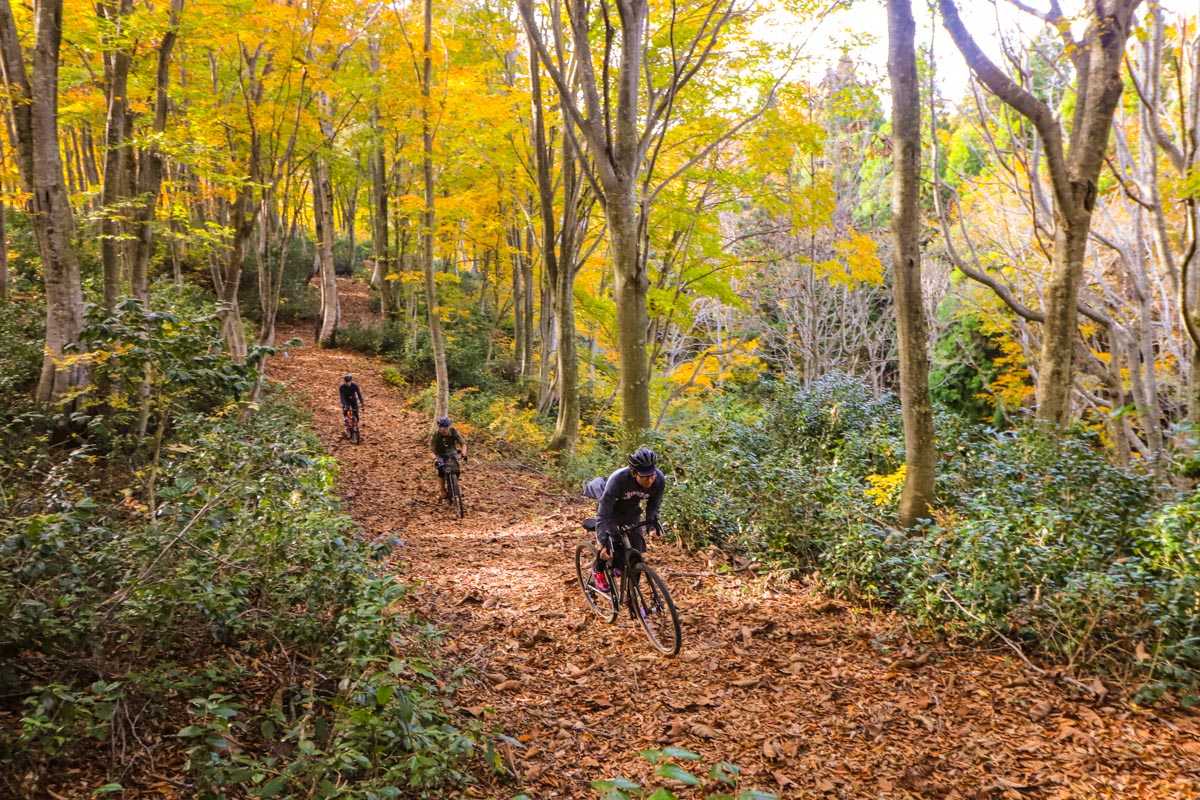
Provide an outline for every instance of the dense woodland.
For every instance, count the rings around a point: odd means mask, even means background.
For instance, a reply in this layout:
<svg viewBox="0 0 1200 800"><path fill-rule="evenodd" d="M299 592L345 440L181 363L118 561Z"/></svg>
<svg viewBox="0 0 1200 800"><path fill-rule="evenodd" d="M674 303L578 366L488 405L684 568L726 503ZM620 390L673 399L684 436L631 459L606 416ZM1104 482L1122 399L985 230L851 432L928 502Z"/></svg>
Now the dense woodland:
<svg viewBox="0 0 1200 800"><path fill-rule="evenodd" d="M669 480L664 515L675 542L787 587L890 613L942 646L996 646L1074 692L1174 710L1195 703L1200 670L1200 18L1150 0L1016 3L1019 28L978 0L942 0L929 10L887 0L889 65L870 66L852 36L825 62L806 49L837 13L883 14L867 0L747 4L724 0L389 3L293 0L0 0L4 128L0 138L0 794L41 798L153 790L156 774L180 797L441 797L442 787L505 772L503 730L462 715L446 667L415 643L438 641L438 629L401 608L409 588L386 570L395 542L362 534L337 498L337 465L290 394L267 374L298 345L370 355L379 375L427 419L447 414L497 462L525 465L569 486L613 469L636 443L657 449ZM371 287L365 313L342 313L347 278ZM140 736L175 741L150 769L137 758ZM962 97L942 94L943 63L972 73ZM273 665L279 691L266 699L250 662ZM912 11L957 52L934 52ZM341 367L323 375L333 404ZM619 783L596 791L637 797Z"/></svg>

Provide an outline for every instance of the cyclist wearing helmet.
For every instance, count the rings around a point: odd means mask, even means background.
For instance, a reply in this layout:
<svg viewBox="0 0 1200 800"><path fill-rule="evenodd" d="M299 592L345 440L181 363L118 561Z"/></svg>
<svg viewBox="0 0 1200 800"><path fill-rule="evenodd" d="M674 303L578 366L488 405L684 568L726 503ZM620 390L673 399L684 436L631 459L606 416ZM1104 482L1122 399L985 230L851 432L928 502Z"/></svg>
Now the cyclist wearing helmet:
<svg viewBox="0 0 1200 800"><path fill-rule="evenodd" d="M640 448L629 455L628 466L617 470L606 480L596 513L596 528L597 540L601 550L594 565L596 587L602 591L608 591L607 583L601 570L604 560L611 558L614 550L614 530L642 521L641 501L646 500L645 514L647 521L656 522L665 487L665 477L657 467L657 455L649 448ZM643 528L629 530L630 544L640 553L647 551Z"/></svg>
<svg viewBox="0 0 1200 800"><path fill-rule="evenodd" d="M449 418L442 417L437 420L437 430L432 434L431 443L431 449L435 457L434 461L438 474L443 499L446 495L446 487L444 466L447 458L454 456L456 452L465 462L467 454L467 444L464 438L451 424Z"/></svg>
<svg viewBox="0 0 1200 800"><path fill-rule="evenodd" d="M365 409L365 400L359 387L353 380L352 375L347 374L343 376L343 381L339 388L339 393L343 414L344 416L347 409L351 410L356 421L359 416L359 410L360 404Z"/></svg>

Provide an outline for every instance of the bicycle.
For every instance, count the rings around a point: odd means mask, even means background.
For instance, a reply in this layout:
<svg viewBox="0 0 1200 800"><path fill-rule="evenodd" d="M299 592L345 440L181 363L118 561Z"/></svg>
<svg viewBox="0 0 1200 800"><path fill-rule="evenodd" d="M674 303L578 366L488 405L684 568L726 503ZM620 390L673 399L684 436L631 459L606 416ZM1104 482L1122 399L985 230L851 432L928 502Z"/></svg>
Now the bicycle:
<svg viewBox="0 0 1200 800"><path fill-rule="evenodd" d="M621 547L602 569L610 590L603 592L595 586L593 568L598 551L594 541L588 539L577 546L575 556L577 577L588 605L599 618L611 624L616 621L622 606L628 607L631 618L639 622L652 645L662 653L672 656L679 654L682 641L681 628L678 612L665 583L655 570L646 563L643 555L631 546L629 532L639 528L654 529L661 538L664 532L657 520L642 522L619 528ZM584 529L594 533L597 520L590 518L582 522Z"/></svg>
<svg viewBox="0 0 1200 800"><path fill-rule="evenodd" d="M460 482L461 466L459 462L459 456L464 462L468 459L460 452L444 457L442 464L442 481L443 497L451 506L455 508L460 519L465 516L465 511Z"/></svg>
<svg viewBox="0 0 1200 800"><path fill-rule="evenodd" d="M361 444L360 421L357 409L348 406L343 409L344 420L344 432L345 436L356 444Z"/></svg>

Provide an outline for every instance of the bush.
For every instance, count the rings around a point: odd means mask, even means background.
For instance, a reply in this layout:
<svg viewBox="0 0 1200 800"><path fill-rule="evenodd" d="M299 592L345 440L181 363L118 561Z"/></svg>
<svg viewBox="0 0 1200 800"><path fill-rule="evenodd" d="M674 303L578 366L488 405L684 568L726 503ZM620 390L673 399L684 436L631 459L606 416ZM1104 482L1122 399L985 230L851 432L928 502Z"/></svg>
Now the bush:
<svg viewBox="0 0 1200 800"><path fill-rule="evenodd" d="M842 375L832 375L805 386L792 381L782 385L757 413L737 400L717 400L702 417L681 433L664 437L660 445L674 476L667 514L674 531L690 545L711 543L741 547L760 557L809 570L819 565L828 549L872 512L864 492L869 473L894 470L903 457L895 400L874 398L864 382Z"/></svg>

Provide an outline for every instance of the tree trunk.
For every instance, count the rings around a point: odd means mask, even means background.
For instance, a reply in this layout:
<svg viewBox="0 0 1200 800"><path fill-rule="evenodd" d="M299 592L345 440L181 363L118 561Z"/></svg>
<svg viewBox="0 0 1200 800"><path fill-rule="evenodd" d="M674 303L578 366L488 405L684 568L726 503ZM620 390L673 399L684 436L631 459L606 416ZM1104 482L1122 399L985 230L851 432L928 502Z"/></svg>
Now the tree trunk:
<svg viewBox="0 0 1200 800"><path fill-rule="evenodd" d="M153 240L153 223L164 174L164 161L156 142L139 152L138 185L139 205L135 218L131 282L132 293L146 304L149 299L149 265ZM184 0L172 0L168 28L159 46L156 76L153 127L154 134L162 134L166 127L169 100L168 95L171 55L177 37L176 32Z"/></svg>
<svg viewBox="0 0 1200 800"><path fill-rule="evenodd" d="M511 257L514 329L514 357L517 374L522 377L526 376L527 357L526 326L524 320L525 303L524 294L528 289L523 286L524 271L522 267L523 254L520 247L520 237L519 230L513 226L508 234Z"/></svg>
<svg viewBox="0 0 1200 800"><path fill-rule="evenodd" d="M394 310L390 301L388 275L392 273L388 257L388 187L386 158L382 139L371 152L370 165L372 184L372 246L374 261L372 284L378 287L380 298L380 314L384 320L392 315ZM373 110L373 117L378 121L378 110Z"/></svg>
<svg viewBox="0 0 1200 800"><path fill-rule="evenodd" d="M58 68L62 26L62 0L41 0L34 5L34 46L32 80L26 72L21 42L9 0L0 0L0 56L3 60L3 77L10 99L10 111L16 136L17 162L25 190L30 193L29 206L42 263L47 306L45 354L36 393L37 400L50 401L87 382L87 372L79 363L63 363L63 356L78 344L83 324L83 303L79 265L72 243L74 222L64 181L58 134Z"/></svg>
<svg viewBox="0 0 1200 800"><path fill-rule="evenodd" d="M608 223L614 268L614 294L616 305L618 340L619 392L622 402L621 415L627 439L632 441L639 432L650 427L647 343L646 337L648 314L646 305L649 283L638 254L638 224L637 207L633 184L623 187L607 187L605 209Z"/></svg>
<svg viewBox="0 0 1200 800"><path fill-rule="evenodd" d="M432 50L432 0L424 0L424 52L421 90L423 100L422 109L423 168L425 201L422 236L423 242L422 255L425 291L436 378L436 392L435 415L440 418L449 414L449 388L445 349L440 326L440 314L434 272L434 251L435 195L434 191L433 156L434 134L431 116Z"/></svg>
<svg viewBox="0 0 1200 800"><path fill-rule="evenodd" d="M314 155L312 174L313 212L317 242L316 267L320 291L320 307L316 337L318 345L328 345L333 342L340 320L340 315L333 255L334 226L333 221L333 197L328 164L321 155Z"/></svg>
<svg viewBox="0 0 1200 800"><path fill-rule="evenodd" d="M122 259L125 249L122 237L126 228L122 220L126 212L124 206L133 191L128 182L129 149L126 144L129 111L128 96L128 78L133 59L120 40L125 20L132 11L131 0L119 0L119 4L108 2L97 3L97 11L111 27L117 40L112 51L105 53L104 60L107 103L104 170L101 200L101 254L105 308L110 311L116 307L128 270Z"/></svg>
<svg viewBox="0 0 1200 800"><path fill-rule="evenodd" d="M0 196L0 302L7 302L9 298L10 271L9 266L7 234L7 206Z"/></svg>
<svg viewBox="0 0 1200 800"><path fill-rule="evenodd" d="M931 400L928 382L927 326L922 295L920 237L920 103L915 50L915 27L910 0L888 0L889 70L892 93L893 189L892 210L893 289L896 311L899 356L900 388L905 444L906 475L898 511L900 527L911 528L928 515L933 498L935 473L935 448Z"/></svg>

